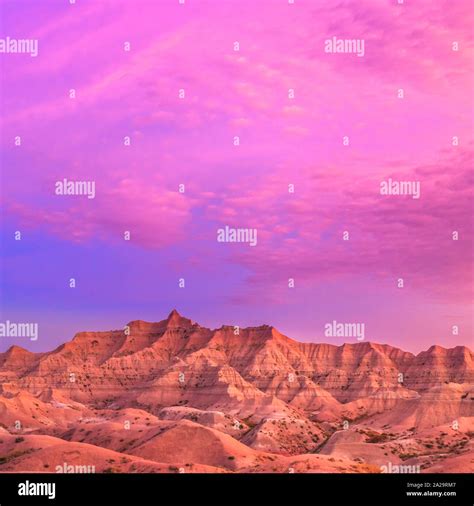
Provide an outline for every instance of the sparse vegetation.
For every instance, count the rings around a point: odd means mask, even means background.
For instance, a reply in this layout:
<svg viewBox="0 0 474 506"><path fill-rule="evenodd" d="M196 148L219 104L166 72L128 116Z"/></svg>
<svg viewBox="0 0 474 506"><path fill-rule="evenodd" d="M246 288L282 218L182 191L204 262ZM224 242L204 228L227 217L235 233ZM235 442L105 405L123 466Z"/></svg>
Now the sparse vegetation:
<svg viewBox="0 0 474 506"><path fill-rule="evenodd" d="M10 454L2 457L0 457L0 465L3 464L10 462L10 461L22 456L25 455L29 454L36 450L32 449L27 449L29 450L11 452L13 453Z"/></svg>
<svg viewBox="0 0 474 506"><path fill-rule="evenodd" d="M387 441L391 438L388 434L384 433L369 433L367 439L366 437L366 442L369 443L382 443Z"/></svg>
<svg viewBox="0 0 474 506"><path fill-rule="evenodd" d="M251 421L251 417L246 417L248 418L243 418L242 420L250 429L254 428L257 424ZM273 420L272 424L274 422Z"/></svg>

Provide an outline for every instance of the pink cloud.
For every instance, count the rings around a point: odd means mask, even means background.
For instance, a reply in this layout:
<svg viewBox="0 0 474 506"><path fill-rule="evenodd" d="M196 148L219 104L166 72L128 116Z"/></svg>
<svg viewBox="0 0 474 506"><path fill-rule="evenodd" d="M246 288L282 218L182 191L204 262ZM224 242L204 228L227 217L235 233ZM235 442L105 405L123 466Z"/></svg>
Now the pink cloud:
<svg viewBox="0 0 474 506"><path fill-rule="evenodd" d="M102 188L95 203L78 203L58 210L56 201L44 203L45 194L26 204L9 204L6 211L23 223L44 228L65 239L84 240L98 236L119 237L127 227L133 230L134 241L148 248L176 244L188 233L213 240L214 226L225 219L228 224L255 226L259 231L259 248L228 255L230 260L248 269L251 281L270 283L278 277L296 271L308 284L324 276L374 275L389 282L402 274L430 293L466 298L470 290L465 276L472 223L470 217L472 113L466 105L472 84L472 10L468 1L424 3L384 1L352 3L344 0L319 3L300 1L258 9L253 2L209 2L164 8L160 3L115 1L100 3L51 16L51 20L35 32L42 41L42 56L37 62L6 60L6 88L20 91L5 103L4 140L10 148L15 134L24 137L23 152L51 162L40 181L46 186L56 177L95 175ZM382 198L377 192L380 181L388 176L421 179L423 196L419 201ZM324 39L334 36L365 39L365 57L324 53ZM462 239L454 245L449 233L459 227ZM123 149L123 136L132 136L132 147ZM344 229L352 234L348 244L340 239ZM456 134L461 143L456 152L450 141ZM186 183L186 195L177 193L177 184ZM77 88L77 99L69 100L68 89ZM123 42L131 39L131 52L123 52ZM404 88L405 99L397 99L398 88ZM237 134L242 144L237 148L231 143ZM459 41L460 51L452 51L452 41ZM345 134L351 139L349 147L341 144ZM296 194L288 194L289 183L295 184ZM288 89L295 89L295 99L288 99ZM233 51L234 42L239 41L240 51ZM98 28L102 16L108 21ZM177 96L182 87L186 98Z"/></svg>

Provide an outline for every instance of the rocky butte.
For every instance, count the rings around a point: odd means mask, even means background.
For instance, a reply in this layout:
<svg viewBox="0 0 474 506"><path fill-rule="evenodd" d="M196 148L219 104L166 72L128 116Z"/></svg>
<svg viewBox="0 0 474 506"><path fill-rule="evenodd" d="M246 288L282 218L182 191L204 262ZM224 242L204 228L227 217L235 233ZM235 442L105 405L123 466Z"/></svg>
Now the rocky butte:
<svg viewBox="0 0 474 506"><path fill-rule="evenodd" d="M132 321L123 330L77 333L72 340L47 353L33 353L15 345L0 355L0 472L50 472L66 462L75 469L93 465L96 472L385 472L389 469L414 469L421 472L472 472L474 468L473 436L474 432L474 368L472 351L462 345L448 350L437 345L417 355L386 345L364 342L341 345L296 342L269 325L240 329L237 335L233 326L206 329L173 310L166 319L155 323Z"/></svg>

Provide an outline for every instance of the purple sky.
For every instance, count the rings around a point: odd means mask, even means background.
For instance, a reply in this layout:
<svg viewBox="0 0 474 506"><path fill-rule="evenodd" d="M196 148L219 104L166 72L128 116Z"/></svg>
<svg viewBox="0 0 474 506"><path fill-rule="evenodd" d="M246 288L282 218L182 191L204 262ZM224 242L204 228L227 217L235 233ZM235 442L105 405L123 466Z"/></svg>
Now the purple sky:
<svg viewBox="0 0 474 506"><path fill-rule="evenodd" d="M0 53L1 143L1 292L0 321L39 322L40 339L0 337L0 352L14 343L33 350L49 350L80 331L117 329L134 319L162 320L173 307L204 326L271 324L293 339L338 343L357 339L324 337L325 322L365 322L366 340L388 343L416 353L434 344L472 346L473 49L471 0L406 1L400 6L396 0L323 1L287 0L236 1L116 0L0 1L0 38L38 39L39 55ZM258 245L216 242L217 229L226 226L258 229ZM55 195L55 182L64 179L96 182L96 197ZM388 179L421 183L421 198L380 194L380 182ZM325 53L325 39L364 39L365 55ZM76 288L69 288L69 278L76 278ZM178 288L178 278L185 278L185 288ZM288 278L295 278L295 288L288 288ZM131 137L131 146L124 146L124 136ZM128 229L132 240L123 240Z"/></svg>

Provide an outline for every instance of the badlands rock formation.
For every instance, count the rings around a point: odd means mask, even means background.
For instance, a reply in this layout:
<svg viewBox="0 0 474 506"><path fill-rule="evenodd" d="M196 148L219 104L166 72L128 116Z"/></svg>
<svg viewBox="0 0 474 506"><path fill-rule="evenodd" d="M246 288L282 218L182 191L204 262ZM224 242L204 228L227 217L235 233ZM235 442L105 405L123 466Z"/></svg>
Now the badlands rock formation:
<svg viewBox="0 0 474 506"><path fill-rule="evenodd" d="M449 350L435 345L416 356L393 347L366 342L339 346L296 342L267 325L235 330L229 325L211 331L172 311L166 320L155 323L132 321L123 330L78 333L72 340L47 353L32 353L15 345L0 355L0 472L22 471L53 472L60 466L64 469L92 469L96 472L382 472L400 465L414 472L432 471L469 472L474 471L474 370L473 353L462 345Z"/></svg>

